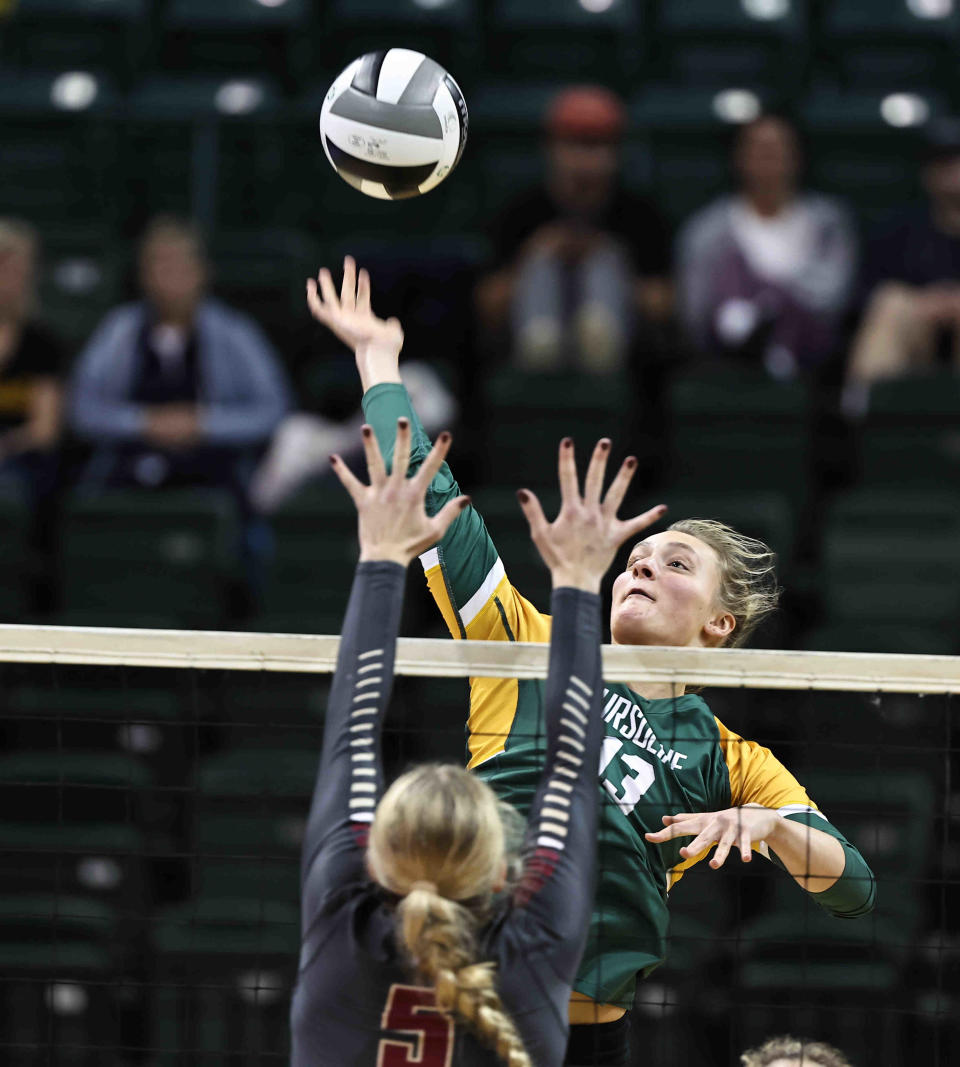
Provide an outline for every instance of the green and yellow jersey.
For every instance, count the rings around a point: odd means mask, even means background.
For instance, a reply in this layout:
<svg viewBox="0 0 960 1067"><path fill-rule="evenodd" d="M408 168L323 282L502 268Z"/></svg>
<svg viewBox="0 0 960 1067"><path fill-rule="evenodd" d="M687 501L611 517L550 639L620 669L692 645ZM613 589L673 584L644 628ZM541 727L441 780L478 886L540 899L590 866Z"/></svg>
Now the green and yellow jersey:
<svg viewBox="0 0 960 1067"><path fill-rule="evenodd" d="M855 848L829 823L794 777L767 748L736 735L715 718L701 696L688 694L666 699L644 699L624 684L607 684L603 696L604 735L598 780L603 796L599 829L598 884L588 940L574 989L598 1002L630 1007L637 976L645 976L664 960L668 924L667 895L686 870L709 853L684 860L678 855L684 839L653 845L643 835L662 829L663 814L715 811L755 803L828 833L842 843L847 859L843 878L815 899L835 914L854 917L873 908L874 878ZM550 642L551 620L514 589L479 513L470 506L456 519L441 542L420 557L430 590L454 638ZM471 678L467 734L468 764L504 798L526 815L536 790L545 757L544 683L539 680ZM375 431L385 458L391 457L398 416L409 417L413 428L411 470L416 469L431 447L401 385L378 385L367 391L363 403L366 419ZM461 491L445 463L427 491L427 509L432 515Z"/></svg>

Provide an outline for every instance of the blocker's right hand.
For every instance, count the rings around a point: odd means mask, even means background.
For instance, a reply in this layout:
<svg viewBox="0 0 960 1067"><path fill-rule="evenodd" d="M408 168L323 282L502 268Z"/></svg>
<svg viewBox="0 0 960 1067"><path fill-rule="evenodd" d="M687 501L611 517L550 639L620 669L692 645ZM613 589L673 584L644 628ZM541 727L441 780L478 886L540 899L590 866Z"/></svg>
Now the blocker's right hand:
<svg viewBox="0 0 960 1067"><path fill-rule="evenodd" d="M610 446L610 439L601 439L594 448L581 496L572 439L566 438L560 443L558 463L561 498L560 512L552 524L546 521L540 502L532 492L522 489L517 494L535 545L550 570L554 587L569 586L599 593L601 581L622 544L656 522L667 510L665 505L658 505L633 519L621 520L616 516L636 469L637 461L632 455L624 461L602 500L601 496Z"/></svg>
<svg viewBox="0 0 960 1067"><path fill-rule="evenodd" d="M321 267L317 279L307 279L307 303L313 317L328 327L340 340L354 351L364 390L384 382L400 382L398 363L404 337L400 322L396 318L380 319L371 308L369 273L362 268L358 274L355 259L346 255L343 266L343 279L339 297L329 270Z"/></svg>
<svg viewBox="0 0 960 1067"><path fill-rule="evenodd" d="M365 425L362 432L370 483L366 486L353 474L337 453L330 457L334 471L357 506L361 561L388 560L406 566L415 558L440 540L457 515L470 503L469 497L462 496L450 501L434 516L428 516L425 509L425 497L428 486L444 461L452 440L448 432L441 433L429 454L412 477L407 478L411 439L409 419L401 418L398 423L392 470L388 475L376 437L370 427Z"/></svg>

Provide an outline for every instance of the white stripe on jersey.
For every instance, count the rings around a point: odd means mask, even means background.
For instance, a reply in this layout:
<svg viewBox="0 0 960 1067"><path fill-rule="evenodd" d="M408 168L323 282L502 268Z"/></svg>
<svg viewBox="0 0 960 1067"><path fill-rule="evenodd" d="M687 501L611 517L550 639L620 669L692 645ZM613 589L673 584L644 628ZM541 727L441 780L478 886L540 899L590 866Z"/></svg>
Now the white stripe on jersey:
<svg viewBox="0 0 960 1067"><path fill-rule="evenodd" d="M478 589L460 610L461 621L465 627L469 626L478 615L498 585L505 575L505 571L499 556Z"/></svg>
<svg viewBox="0 0 960 1067"><path fill-rule="evenodd" d="M822 813L809 805L794 804L784 806L777 809L778 813L784 816L792 814L798 814L807 813L816 815L828 821Z"/></svg>

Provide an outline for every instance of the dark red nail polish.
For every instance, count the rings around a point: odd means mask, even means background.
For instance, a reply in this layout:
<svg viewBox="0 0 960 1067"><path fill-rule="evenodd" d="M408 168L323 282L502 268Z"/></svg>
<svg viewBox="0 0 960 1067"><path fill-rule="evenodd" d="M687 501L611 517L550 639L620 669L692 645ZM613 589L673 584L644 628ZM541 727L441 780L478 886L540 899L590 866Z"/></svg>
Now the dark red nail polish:
<svg viewBox="0 0 960 1067"><path fill-rule="evenodd" d="M439 438L438 438L440 442L445 444L451 440L451 435L448 431L444 431L440 433Z"/></svg>
<svg viewBox="0 0 960 1067"><path fill-rule="evenodd" d="M561 443L564 448L568 448L572 447L573 443L572 438L566 436Z"/></svg>
<svg viewBox="0 0 960 1067"><path fill-rule="evenodd" d="M516 494L519 501L523 504L527 503L529 499L529 493L524 489L519 489Z"/></svg>
<svg viewBox="0 0 960 1067"><path fill-rule="evenodd" d="M625 465L628 469L633 470L637 465L637 461L636 457L630 456L625 460Z"/></svg>

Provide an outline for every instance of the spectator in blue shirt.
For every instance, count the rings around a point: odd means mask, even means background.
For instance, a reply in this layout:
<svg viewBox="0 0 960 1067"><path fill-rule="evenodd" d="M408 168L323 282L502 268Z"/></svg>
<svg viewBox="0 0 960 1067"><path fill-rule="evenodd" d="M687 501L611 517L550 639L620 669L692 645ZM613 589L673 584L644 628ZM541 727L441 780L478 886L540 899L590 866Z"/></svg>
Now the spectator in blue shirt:
<svg viewBox="0 0 960 1067"><path fill-rule="evenodd" d="M164 216L150 224L140 246L139 271L143 300L113 309L98 327L78 359L69 400L72 429L95 446L82 480L85 488L206 486L230 489L242 503L253 461L289 407L288 385L274 350L254 322L207 295L208 270L201 236L191 224Z"/></svg>

